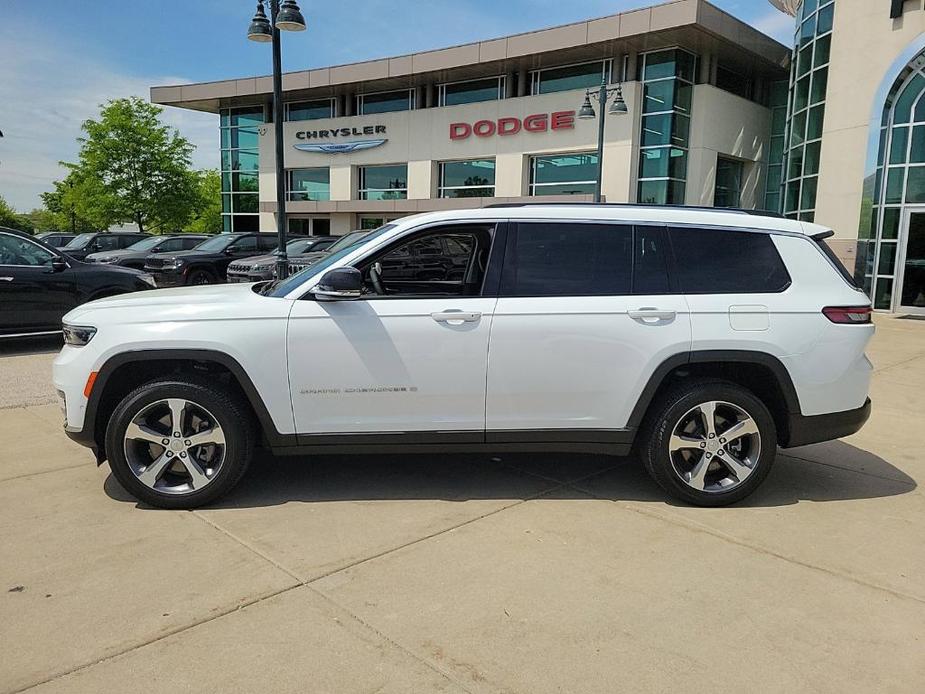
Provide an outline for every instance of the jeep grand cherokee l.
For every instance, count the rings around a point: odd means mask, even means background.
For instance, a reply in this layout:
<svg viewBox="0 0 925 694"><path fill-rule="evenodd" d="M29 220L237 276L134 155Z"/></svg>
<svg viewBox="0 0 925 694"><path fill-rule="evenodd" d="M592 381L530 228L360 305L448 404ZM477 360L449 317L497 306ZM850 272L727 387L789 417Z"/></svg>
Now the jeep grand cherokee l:
<svg viewBox="0 0 925 694"><path fill-rule="evenodd" d="M752 493L769 473L778 449L846 436L860 429L870 413L868 390L872 369L864 351L873 333L870 302L822 245L830 230L810 223L738 212L664 207L546 204L438 212L401 218L283 281L148 292L92 302L65 316L66 344L54 364L54 385L63 394L68 435L95 450L127 491L151 505L189 509L226 494L241 478L258 444L278 453L500 450L635 452L658 484L681 500L710 507L735 502Z"/></svg>
<svg viewBox="0 0 925 694"><path fill-rule="evenodd" d="M204 241L191 250L148 256L145 262L145 270L153 275L158 287L211 284L225 281L227 268L232 261L252 256L260 252L266 252L276 247L277 239L276 234L250 233L223 233Z"/></svg>
<svg viewBox="0 0 925 694"><path fill-rule="evenodd" d="M96 263L143 269L147 258L151 255L170 253L191 249L211 237L203 234L179 234L175 235L153 236L141 240L122 250L105 251L89 254L85 261Z"/></svg>
<svg viewBox="0 0 925 694"><path fill-rule="evenodd" d="M277 252L254 256L235 261L228 266L226 279L230 282L253 282L276 278L276 272ZM287 258L292 261L311 253L316 253L327 249L339 239L330 235L293 239L286 244Z"/></svg>

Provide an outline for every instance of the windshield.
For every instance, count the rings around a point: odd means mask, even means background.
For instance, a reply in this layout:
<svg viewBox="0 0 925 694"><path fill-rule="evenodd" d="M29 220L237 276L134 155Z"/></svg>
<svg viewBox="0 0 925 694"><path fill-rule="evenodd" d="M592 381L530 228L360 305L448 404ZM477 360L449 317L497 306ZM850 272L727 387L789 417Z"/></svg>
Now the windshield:
<svg viewBox="0 0 925 694"><path fill-rule="evenodd" d="M144 251L149 250L165 240L163 237L153 236L155 237L146 238L133 244L127 248L127 250L136 251Z"/></svg>
<svg viewBox="0 0 925 694"><path fill-rule="evenodd" d="M238 237L229 235L220 235L209 239L195 246L194 250L201 251L219 251L223 250L233 242Z"/></svg>
<svg viewBox="0 0 925 694"><path fill-rule="evenodd" d="M85 246L95 237L96 233L83 233L72 239L64 248L67 249L79 249Z"/></svg>
<svg viewBox="0 0 925 694"><path fill-rule="evenodd" d="M338 241L327 248L325 252L333 253L353 245L358 241L366 237L367 235L373 233L366 231L355 231L347 234ZM384 226L379 229L385 228Z"/></svg>
<svg viewBox="0 0 925 694"><path fill-rule="evenodd" d="M331 252L322 259L299 272L282 281L276 281L269 284L260 291L264 296L283 297L326 270L354 251L360 245L373 240L394 227L394 224L388 224L368 232L355 232L344 237L339 242L328 249L330 251L339 246L350 237L353 236L353 243L348 243L338 250Z"/></svg>

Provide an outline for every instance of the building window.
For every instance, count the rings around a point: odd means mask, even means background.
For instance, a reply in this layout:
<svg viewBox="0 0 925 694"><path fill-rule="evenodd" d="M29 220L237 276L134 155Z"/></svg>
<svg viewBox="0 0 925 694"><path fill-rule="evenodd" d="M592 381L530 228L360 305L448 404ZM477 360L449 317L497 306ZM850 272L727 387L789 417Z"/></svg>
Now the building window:
<svg viewBox="0 0 925 694"><path fill-rule="evenodd" d="M784 181L782 206L784 214L791 218L813 222L815 217L816 197L825 109L834 0L819 0L819 2L804 2L798 16L790 79L788 128L785 137L785 158L781 174Z"/></svg>
<svg viewBox="0 0 925 694"><path fill-rule="evenodd" d="M744 172L744 165L742 161L717 156L714 197L714 207L736 208L741 206L741 189Z"/></svg>
<svg viewBox="0 0 925 694"><path fill-rule="evenodd" d="M222 231L255 231L259 229L257 171L259 167L259 140L258 127L265 122L265 112L262 106L222 109L220 113L221 172L222 188Z"/></svg>
<svg viewBox="0 0 925 694"><path fill-rule="evenodd" d="M746 99L752 99L752 79L745 74L738 72L723 65L717 65L716 83L716 87Z"/></svg>
<svg viewBox="0 0 925 694"><path fill-rule="evenodd" d="M788 84L785 80L771 83L770 90L771 130L770 134L768 163L764 209L773 212L781 212L781 187L783 183L783 164L785 148L787 116L788 90Z"/></svg>
<svg viewBox="0 0 925 694"><path fill-rule="evenodd" d="M391 165L361 167L359 171L359 200L391 200L407 198L407 164Z"/></svg>
<svg viewBox="0 0 925 694"><path fill-rule="evenodd" d="M334 117L334 99L321 99L321 100L294 102L289 102L285 104L286 121L298 121L330 118Z"/></svg>
<svg viewBox="0 0 925 694"><path fill-rule="evenodd" d="M585 89L591 87L599 87L604 77L609 84L611 80L612 60L606 60L538 70L531 72L531 94L534 95L571 90Z"/></svg>
<svg viewBox="0 0 925 694"><path fill-rule="evenodd" d="M545 155L531 157L530 168L530 189L528 193L532 196L594 194L597 174L597 155L590 153L576 153L561 155Z"/></svg>
<svg viewBox="0 0 925 694"><path fill-rule="evenodd" d="M438 198L493 197L495 186L495 162L492 158L464 161L444 162L440 163L440 170Z"/></svg>
<svg viewBox="0 0 925 694"><path fill-rule="evenodd" d="M294 169L288 170L287 189L288 201L330 201L330 176L329 169L325 167L314 168Z"/></svg>
<svg viewBox="0 0 925 694"><path fill-rule="evenodd" d="M643 113L641 121L641 142L637 199L643 204L684 204L686 189L686 179L695 56L679 48L644 54L641 68L641 79L643 83Z"/></svg>
<svg viewBox="0 0 925 694"><path fill-rule="evenodd" d="M438 88L438 106L448 106L504 99L505 81L505 76L499 76L484 79L440 84Z"/></svg>
<svg viewBox="0 0 925 694"><path fill-rule="evenodd" d="M313 218L288 217L288 230L290 234L306 236L330 236L330 219L321 217Z"/></svg>
<svg viewBox="0 0 925 694"><path fill-rule="evenodd" d="M414 90L409 88L404 90L356 95L357 115L362 115L410 110L414 109Z"/></svg>

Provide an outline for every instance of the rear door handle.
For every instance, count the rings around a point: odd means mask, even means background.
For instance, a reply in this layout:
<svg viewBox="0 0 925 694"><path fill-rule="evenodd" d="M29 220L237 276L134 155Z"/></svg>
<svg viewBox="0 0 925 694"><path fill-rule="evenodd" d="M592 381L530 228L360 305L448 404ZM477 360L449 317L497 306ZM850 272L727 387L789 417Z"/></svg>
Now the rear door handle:
<svg viewBox="0 0 925 694"><path fill-rule="evenodd" d="M676 318L676 311L670 310L661 310L657 308L647 307L628 311L629 317L635 320L646 322L651 322L663 320L670 321Z"/></svg>
<svg viewBox="0 0 925 694"><path fill-rule="evenodd" d="M477 322L481 317L481 312L465 312L458 310L447 310L445 311L430 313L432 319L437 322Z"/></svg>
<svg viewBox="0 0 925 694"><path fill-rule="evenodd" d="M4 277L0 277L0 281L3 281L10 282L14 281L14 277L10 276L2 276Z"/></svg>

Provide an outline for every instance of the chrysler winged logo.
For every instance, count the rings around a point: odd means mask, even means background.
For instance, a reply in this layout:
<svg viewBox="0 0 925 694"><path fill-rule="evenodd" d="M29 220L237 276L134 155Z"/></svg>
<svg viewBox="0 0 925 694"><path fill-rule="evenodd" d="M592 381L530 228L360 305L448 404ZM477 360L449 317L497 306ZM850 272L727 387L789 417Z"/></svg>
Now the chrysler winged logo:
<svg viewBox="0 0 925 694"><path fill-rule="evenodd" d="M311 152L336 153L344 153L368 149L380 146L385 143L388 139L371 139L358 141L334 143L316 143L308 144L299 143L293 145L297 150Z"/></svg>

